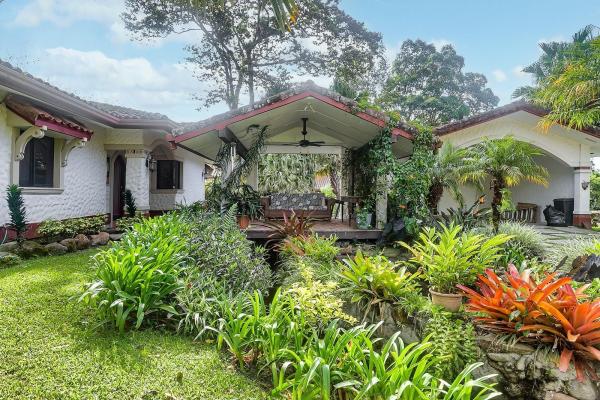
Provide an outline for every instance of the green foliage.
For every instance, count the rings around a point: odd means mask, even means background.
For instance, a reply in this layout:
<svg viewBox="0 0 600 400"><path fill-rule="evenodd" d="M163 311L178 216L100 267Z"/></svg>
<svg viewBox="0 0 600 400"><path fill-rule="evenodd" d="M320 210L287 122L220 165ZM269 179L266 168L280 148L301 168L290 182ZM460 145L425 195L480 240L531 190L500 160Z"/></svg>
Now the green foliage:
<svg viewBox="0 0 600 400"><path fill-rule="evenodd" d="M105 324L116 326L121 333L129 328L139 329L145 321L152 317L158 319L177 312L170 303L174 295L182 286L178 276L187 261L185 236L190 233L186 223L180 215L168 214L163 216L144 220L134 225L132 229L124 234L120 241L115 243L109 248L97 254L94 260L96 270L96 280L90 284L79 299L92 306Z"/></svg>
<svg viewBox="0 0 600 400"><path fill-rule="evenodd" d="M144 218L140 216L136 216L134 217L123 217L115 221L115 228L120 231L125 231L130 229L137 223L139 222Z"/></svg>
<svg viewBox="0 0 600 400"><path fill-rule="evenodd" d="M547 186L549 174L546 168L537 163L536 158L543 156L543 152L531 144L517 140L512 135L499 139L487 139L471 148L467 170L463 175L463 181L475 183L478 187L482 188L486 180L490 180L493 192L492 207L492 220L496 231L500 221L502 206L505 202L506 189L519 185L522 181Z"/></svg>
<svg viewBox="0 0 600 400"><path fill-rule="evenodd" d="M559 267L562 272L570 272L574 260L578 257L591 254L600 254L600 251L595 250L599 242L595 236L580 237L562 240L552 244L548 250L545 260L555 268Z"/></svg>
<svg viewBox="0 0 600 400"><path fill-rule="evenodd" d="M243 184L233 189L232 189L224 204L225 208L230 208L234 205L239 215L244 215L248 216L252 219L258 219L262 214L262 208L260 202L260 196L258 192L253 189L249 184Z"/></svg>
<svg viewBox="0 0 600 400"><path fill-rule="evenodd" d="M463 197L459 186L466 166L465 161L467 154L467 150L454 147L451 142L444 142L441 146L435 153L431 169L431 184L427 198L428 205L432 213L437 213L439 201L441 200L444 190L448 189L462 207L463 201Z"/></svg>
<svg viewBox="0 0 600 400"><path fill-rule="evenodd" d="M106 224L106 220L104 215L97 215L97 216L77 218L64 220L46 220L41 223L37 230L38 234L48 239L72 238L78 234L84 234L89 235L98 233Z"/></svg>
<svg viewBox="0 0 600 400"><path fill-rule="evenodd" d="M8 253L0 252L0 269L3 268L12 266L18 264L21 260L21 258L17 255L12 253Z"/></svg>
<svg viewBox="0 0 600 400"><path fill-rule="evenodd" d="M453 225L460 226L466 231L478 227L482 227L489 223L491 214L491 209L487 208L480 208L481 205L478 199L471 206L471 207L467 209L448 208L446 211L442 211L439 215L434 215L430 224L437 227Z"/></svg>
<svg viewBox="0 0 600 400"><path fill-rule="evenodd" d="M130 189L126 189L123 194L125 205L126 210L129 217L136 217L137 207L135 199Z"/></svg>
<svg viewBox="0 0 600 400"><path fill-rule="evenodd" d="M510 240L510 236L499 234L490 238L470 232L461 232L461 226L450 225L441 227L441 229L427 228L421 232L416 243L412 246L403 242L399 243L411 253L409 263L421 268L427 280L435 291L442 293L457 293L456 285L461 284L467 286L474 284L479 274L483 273L486 268L492 268L502 257L502 245Z"/></svg>
<svg viewBox="0 0 600 400"><path fill-rule="evenodd" d="M591 301L597 300L600 296L600 278L596 278L592 280L592 281L589 285L585 290L584 293L588 296Z"/></svg>
<svg viewBox="0 0 600 400"><path fill-rule="evenodd" d="M353 325L357 322L355 318L343 312L343 300L336 293L338 286L337 282L331 281L323 282L314 278L314 273L310 267L300 261L300 270L301 280L292 284L290 288L285 290L284 294L289 294L298 308L302 310L306 322L320 331L326 328L332 320L337 319Z"/></svg>
<svg viewBox="0 0 600 400"><path fill-rule="evenodd" d="M436 359L440 361L436 366L436 375L446 380L451 380L459 374L465 367L476 362L478 357L478 352L473 325L460 319L453 318L453 314L440 310L434 310L432 316L427 322L424 332L432 346L430 350Z"/></svg>
<svg viewBox="0 0 600 400"><path fill-rule="evenodd" d="M15 231L17 239L21 243L24 239L24 235L27 229L27 221L26 210L21 188L14 184L8 186L6 190L6 199L8 207L9 217L9 222L8 226Z"/></svg>
<svg viewBox="0 0 600 400"><path fill-rule="evenodd" d="M89 250L58 256L36 258L24 261L15 267L0 270L0 291L2 298L0 317L2 321L0 347L0 371L16 371L10 374L3 374L0 380L0 398L17 400L28 399L53 399L70 400L93 399L224 399L264 400L268 394L263 384L233 370L213 346L194 342L190 338L158 330L144 330L125 335L109 330L97 331L92 329L98 321L83 304L73 301L73 296L77 296L83 284L93 279L95 272L90 266L90 257L98 250ZM26 356L35 350L35 358Z"/></svg>
<svg viewBox="0 0 600 400"><path fill-rule="evenodd" d="M335 236L331 237L324 237L314 234L307 236L300 236L290 237L282 242L278 248L281 261L277 275L277 281L281 283L284 287L301 280L302 278L300 273L302 265L310 267L317 280L327 281L335 278L337 271L336 257L339 253L339 249L336 245L337 238Z"/></svg>
<svg viewBox="0 0 600 400"><path fill-rule="evenodd" d="M597 171L592 171L590 178L590 209L596 211L600 211L600 173L596 172Z"/></svg>
<svg viewBox="0 0 600 400"><path fill-rule="evenodd" d="M490 89L486 88L487 80L484 75L478 73L464 72L464 58L458 55L452 45L447 45L438 51L433 44L429 44L421 40L409 40L404 41L392 65L391 73L385 84L381 99L386 108L396 110L405 118L410 121L416 120L435 126L463 118L467 116L492 109L498 104L499 99Z"/></svg>
<svg viewBox="0 0 600 400"><path fill-rule="evenodd" d="M419 273L410 274L405 267L401 268L383 256L365 257L359 250L354 258L344 259L344 265L340 267L341 289L353 303L357 303L364 313L364 321L372 311L380 310L382 305L387 304L397 305L408 312L415 311L422 307L425 300L420 294Z"/></svg>
<svg viewBox="0 0 600 400"><path fill-rule="evenodd" d="M320 192L327 198L336 198L336 196L331 185L328 185L321 188L320 187Z"/></svg>

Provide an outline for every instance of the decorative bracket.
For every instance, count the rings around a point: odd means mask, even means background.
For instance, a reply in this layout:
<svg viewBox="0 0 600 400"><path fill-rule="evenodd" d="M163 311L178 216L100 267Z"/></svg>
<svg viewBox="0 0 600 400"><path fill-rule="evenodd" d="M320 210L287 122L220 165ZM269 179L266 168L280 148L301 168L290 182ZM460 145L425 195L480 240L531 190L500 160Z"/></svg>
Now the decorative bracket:
<svg viewBox="0 0 600 400"><path fill-rule="evenodd" d="M7 116L7 109L5 103L1 103L0 106L0 120L6 120Z"/></svg>
<svg viewBox="0 0 600 400"><path fill-rule="evenodd" d="M72 150L76 148L83 148L87 142L87 138L77 139L77 138L66 141L63 145L61 152L61 166L66 167L68 163L68 157Z"/></svg>
<svg viewBox="0 0 600 400"><path fill-rule="evenodd" d="M32 139L39 139L44 138L47 127L45 126L40 127L36 126L32 126L22 133L16 140L15 144L15 148L17 152L15 156L15 161L20 161L24 159L25 153L25 148L28 142Z"/></svg>

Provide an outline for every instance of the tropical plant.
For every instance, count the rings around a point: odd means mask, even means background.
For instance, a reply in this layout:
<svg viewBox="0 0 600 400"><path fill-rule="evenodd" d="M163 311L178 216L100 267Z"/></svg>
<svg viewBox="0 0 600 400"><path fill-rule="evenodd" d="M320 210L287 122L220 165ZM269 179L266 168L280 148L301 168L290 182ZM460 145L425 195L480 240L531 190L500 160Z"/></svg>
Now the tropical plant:
<svg viewBox="0 0 600 400"><path fill-rule="evenodd" d="M588 364L588 360L600 360L600 351L597 347L600 343L600 301L580 302L584 296L585 285L575 290L569 284L572 278L566 277L555 280L556 274L548 274L543 281L537 284L528 271L518 272L516 268L510 265L502 280L490 269L480 276L477 284L479 291L460 286L469 299L467 310L475 314L474 321L479 328L494 333L513 335L523 342L548 345L560 352L559 369L565 372L572 361L579 381L583 381L586 374L590 373L594 375L592 367Z"/></svg>
<svg viewBox="0 0 600 400"><path fill-rule="evenodd" d="M590 177L590 209L594 211L600 211L600 173L596 172L597 171L592 171Z"/></svg>
<svg viewBox="0 0 600 400"><path fill-rule="evenodd" d="M481 203L479 198L468 209L456 208L447 208L446 211L442 211L439 215L433 215L431 225L437 227L453 225L460 226L465 230L470 230L476 227L484 226L489 223L491 212L491 208L481 208Z"/></svg>
<svg viewBox="0 0 600 400"><path fill-rule="evenodd" d="M89 235L98 233L106 224L106 218L102 215L97 215L97 216L78 218L63 220L53 220L51 219L43 221L37 229L37 233L47 239L52 239L71 238L79 234Z"/></svg>
<svg viewBox="0 0 600 400"><path fill-rule="evenodd" d="M123 194L123 198L125 203L125 207L128 215L130 217L136 217L137 207L134 195L133 194L130 189L126 189Z"/></svg>
<svg viewBox="0 0 600 400"><path fill-rule="evenodd" d="M21 189L18 185L12 184L7 187L6 192L6 198L9 214L9 222L8 227L15 231L17 241L20 243L24 240L24 235L27 229L27 222L26 209Z"/></svg>
<svg viewBox="0 0 600 400"><path fill-rule="evenodd" d="M467 155L467 150L454 147L451 142L444 142L435 154L431 170L431 185L427 199L428 205L432 213L437 214L439 201L441 200L444 190L447 188L462 207L463 199L462 193L459 187L465 167L465 159Z"/></svg>
<svg viewBox="0 0 600 400"><path fill-rule="evenodd" d="M454 314L433 308L431 319L428 319L423 333L428 337L428 341L432 344L430 351L436 360L441 360L435 366L437 376L446 380L451 380L458 376L465 367L476 362L478 357L478 352L473 325L460 319L453 317Z"/></svg>
<svg viewBox="0 0 600 400"><path fill-rule="evenodd" d="M340 250L335 244L337 240L336 236L327 237L323 237L316 234L312 234L308 236L295 236L289 237L278 246L279 255L281 259L281 264L277 273L279 282L286 286L301 279L299 265L307 265L312 269L317 279L325 281L335 278L337 267L335 259Z"/></svg>
<svg viewBox="0 0 600 400"><path fill-rule="evenodd" d="M565 273L570 271L573 263L578 257L593 254L600 255L600 252L594 253L594 249L599 242L598 239L593 236L588 236L563 240L552 244L548 250L545 259L545 261L551 264L556 269Z"/></svg>
<svg viewBox="0 0 600 400"><path fill-rule="evenodd" d="M269 235L272 240L283 239L284 241L288 238L297 237L306 237L311 234L314 224L310 218L309 213L307 217L304 212L297 214L292 209L291 214L283 213L283 221L271 220L261 222L262 225L270 228L273 232Z"/></svg>
<svg viewBox="0 0 600 400"><path fill-rule="evenodd" d="M232 190L226 200L225 207L229 208L235 205L239 215L246 215L252 219L258 219L262 214L262 208L260 202L260 195L254 188L247 184L242 184Z"/></svg>
<svg viewBox="0 0 600 400"><path fill-rule="evenodd" d="M357 303L364 314L362 320L366 320L372 311L380 311L373 314L381 315L386 304L397 305L409 312L421 308L425 300L420 294L420 288L418 280L421 277L419 273L409 273L405 267L400 267L383 256L365 257L359 250L353 258L345 259L339 273L341 280L341 290L349 299L353 303Z"/></svg>
<svg viewBox="0 0 600 400"><path fill-rule="evenodd" d="M463 181L475 182L478 186L483 187L484 181L489 178L493 194L492 205L492 220L495 230L497 231L501 216L501 205L506 202L507 190L519 184L524 181L547 186L549 173L544 166L538 165L535 158L544 154L532 144L516 140L512 135L499 139L487 139L471 148L471 158L468 169L463 176Z"/></svg>
<svg viewBox="0 0 600 400"><path fill-rule="evenodd" d="M96 268L96 280L89 284L79 300L93 307L104 323L112 325L122 332L129 328L139 329L148 318L160 319L176 312L171 302L175 293L183 287L178 275L188 261L186 248L185 235L190 233L188 225L179 215L169 214L163 216L144 220L138 223L129 231L125 233L119 242L115 242L111 247L97 254L94 258L94 264Z"/></svg>
<svg viewBox="0 0 600 400"><path fill-rule="evenodd" d="M404 242L400 242L401 246L407 249L411 255L409 263L421 268L426 279L435 291L442 293L455 293L457 284L469 286L476 282L477 276L487 268L494 266L501 258L502 245L508 241L511 237L501 234L496 235L490 238L470 232L461 232L461 226L450 225L449 227L444 226L439 230L435 228L426 228L419 234L418 241L412 246Z"/></svg>

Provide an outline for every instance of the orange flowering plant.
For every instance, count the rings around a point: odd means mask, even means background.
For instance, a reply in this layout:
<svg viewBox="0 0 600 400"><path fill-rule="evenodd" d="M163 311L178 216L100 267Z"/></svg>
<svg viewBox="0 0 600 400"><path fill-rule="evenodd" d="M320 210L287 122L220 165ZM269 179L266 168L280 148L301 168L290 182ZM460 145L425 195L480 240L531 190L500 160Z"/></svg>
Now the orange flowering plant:
<svg viewBox="0 0 600 400"><path fill-rule="evenodd" d="M476 284L478 291L458 285L468 298L467 311L475 313L474 323L482 330L499 334L508 334L517 336L519 341L527 343L541 343L550 344L560 352L559 369L565 373L572 361L575 368L578 380L583 382L586 374L593 379L598 379L589 360L600 360L600 349L596 346L600 345L600 300L588 301L583 293L587 286L583 286L575 290L570 284L572 278L566 277L557 279L555 274L549 274L541 283L536 283L529 271L520 272L510 264L502 279L489 268L479 277Z"/></svg>

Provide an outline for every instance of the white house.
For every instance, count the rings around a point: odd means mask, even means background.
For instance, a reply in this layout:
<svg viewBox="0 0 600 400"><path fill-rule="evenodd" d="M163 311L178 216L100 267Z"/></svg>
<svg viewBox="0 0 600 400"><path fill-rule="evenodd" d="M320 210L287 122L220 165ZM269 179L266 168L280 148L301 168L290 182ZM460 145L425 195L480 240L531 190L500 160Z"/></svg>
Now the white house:
<svg viewBox="0 0 600 400"><path fill-rule="evenodd" d="M29 222L34 226L45 220L104 215L111 220L123 215L123 190L131 189L139 210L150 215L174 208L176 204L193 202L204 199L204 172L206 159L195 152L174 146L164 139L177 125L164 115L88 101L54 87L0 60L0 187L2 191L10 184L18 184L23 190ZM5 200L0 202L0 226L7 224L9 216Z"/></svg>

